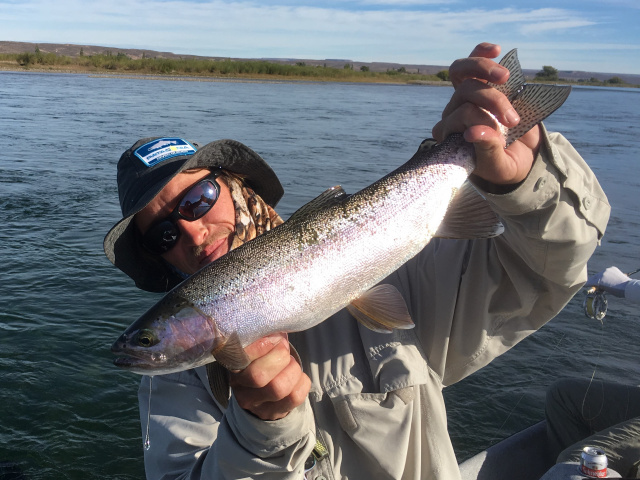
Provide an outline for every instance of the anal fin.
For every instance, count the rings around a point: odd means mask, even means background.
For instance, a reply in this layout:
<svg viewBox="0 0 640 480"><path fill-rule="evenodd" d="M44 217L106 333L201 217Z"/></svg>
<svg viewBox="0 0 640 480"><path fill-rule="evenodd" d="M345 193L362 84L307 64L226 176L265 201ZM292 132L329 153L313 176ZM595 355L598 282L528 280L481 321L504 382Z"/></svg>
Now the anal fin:
<svg viewBox="0 0 640 480"><path fill-rule="evenodd" d="M374 331L382 333L389 333L395 328L404 329L413 328L415 325L412 320L403 297L400 293L394 286L387 284L382 284L374 287L366 292L360 297L350 303L347 308L350 314L366 327Z"/></svg>

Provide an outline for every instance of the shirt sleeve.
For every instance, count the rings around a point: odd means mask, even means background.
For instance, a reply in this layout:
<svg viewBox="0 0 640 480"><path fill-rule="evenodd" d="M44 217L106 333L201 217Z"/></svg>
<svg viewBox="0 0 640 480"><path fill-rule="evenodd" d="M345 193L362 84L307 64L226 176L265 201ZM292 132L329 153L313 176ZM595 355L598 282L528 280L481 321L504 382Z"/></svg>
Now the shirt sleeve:
<svg viewBox="0 0 640 480"><path fill-rule="evenodd" d="M640 304L640 280L631 279L627 284L625 288L625 298Z"/></svg>
<svg viewBox="0 0 640 480"><path fill-rule="evenodd" d="M145 472L148 479L244 479L257 478L285 480L302 478L304 464L315 444L315 427L313 414L308 400L284 418L276 421L263 421L239 407L232 395L228 409L223 409L217 404L194 370L153 377L150 402L149 377L143 377L139 391L139 400L142 434L144 439L149 423L149 448L144 451Z"/></svg>
<svg viewBox="0 0 640 480"><path fill-rule="evenodd" d="M441 376L444 385L452 384L481 368L557 315L587 279L586 264L604 234L610 211L607 199L592 171L578 153L562 135L555 133L550 134L542 127L543 143L527 178L511 192L493 195L476 185L505 225L504 233L492 239L460 240L435 239L413 262L405 281L410 292L410 301L417 332L427 355L430 367Z"/></svg>

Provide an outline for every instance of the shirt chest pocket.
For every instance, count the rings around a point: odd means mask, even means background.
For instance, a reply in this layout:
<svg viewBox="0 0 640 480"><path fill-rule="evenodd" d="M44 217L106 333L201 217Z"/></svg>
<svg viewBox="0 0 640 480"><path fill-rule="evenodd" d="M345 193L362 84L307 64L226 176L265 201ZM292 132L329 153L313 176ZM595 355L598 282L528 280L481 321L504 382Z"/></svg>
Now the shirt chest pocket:
<svg viewBox="0 0 640 480"><path fill-rule="evenodd" d="M390 478L400 478L404 469L404 465L411 438L411 425L414 419L414 392L416 387L408 387L387 393L372 393L350 394L332 398L333 408L342 428L366 455L372 463L377 465L380 470L387 472Z"/></svg>
<svg viewBox="0 0 640 480"><path fill-rule="evenodd" d="M372 375L360 385L373 385L372 391L356 391L345 389L338 391L328 392L336 415L342 428L367 456L392 478L401 478L407 453L410 448L412 430L411 426L420 414L420 386L430 381L431 374L416 338L412 331L397 331L390 335L376 334L365 329L360 332L370 366L366 373Z"/></svg>

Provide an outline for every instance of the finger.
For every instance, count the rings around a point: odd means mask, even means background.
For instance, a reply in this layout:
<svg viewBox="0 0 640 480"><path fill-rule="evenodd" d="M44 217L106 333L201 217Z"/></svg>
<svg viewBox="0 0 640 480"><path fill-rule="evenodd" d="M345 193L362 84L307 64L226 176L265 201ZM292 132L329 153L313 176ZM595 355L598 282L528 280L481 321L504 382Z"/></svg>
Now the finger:
<svg viewBox="0 0 640 480"><path fill-rule="evenodd" d="M483 42L475 46L469 57L480 57L493 58L497 57L500 53L501 49L500 45L495 44L487 42Z"/></svg>
<svg viewBox="0 0 640 480"><path fill-rule="evenodd" d="M465 80L471 78L478 79L484 82L490 82L498 84L505 83L509 75L509 70L490 59L481 57L474 57L472 58L459 59L453 62L449 69L449 78L455 89Z"/></svg>
<svg viewBox="0 0 640 480"><path fill-rule="evenodd" d="M283 332L279 332L261 338L249 345L244 349L251 361L263 356L284 340L288 338L287 334Z"/></svg>
<svg viewBox="0 0 640 480"><path fill-rule="evenodd" d="M309 378L306 374L301 374L299 380L291 390L290 394L278 401L270 402L264 402L253 408L252 413L265 420L275 420L283 418L296 408L304 403L310 390L311 382Z"/></svg>
<svg viewBox="0 0 640 480"><path fill-rule="evenodd" d="M494 88L475 79L469 79L464 81L454 93L451 99L443 111L442 118L446 123L447 117L451 115L462 106L469 103L486 110L492 114L499 122L508 127L513 127L519 123L520 119L518 114L513 107L506 96Z"/></svg>
<svg viewBox="0 0 640 480"><path fill-rule="evenodd" d="M254 388L240 387L234 388L234 395L238 404L244 409L249 411L261 418L267 420L282 418L292 410L304 402L309 392L311 383L309 377L303 373L295 359L291 357L289 366L282 371L267 385L261 388Z"/></svg>
<svg viewBox="0 0 640 480"><path fill-rule="evenodd" d="M488 109L486 105L487 101L484 97L491 94L488 89L495 90L483 83L475 79L467 79L456 89L448 103L443 110L441 119L444 119L453 113L458 108L466 103L471 103L476 104Z"/></svg>
<svg viewBox="0 0 640 480"><path fill-rule="evenodd" d="M258 388L242 386L240 385L233 388L237 396L241 396L253 407L260 405L266 402L277 402L289 396L295 387L303 373L300 367L294 358L290 355L289 363L276 374L268 383L263 386Z"/></svg>
<svg viewBox="0 0 640 480"><path fill-rule="evenodd" d="M273 346L268 352L252 361L244 370L230 373L230 384L232 388L236 388L240 386L251 388L260 388L266 385L288 365L290 357L290 350L288 340L282 339L279 343Z"/></svg>
<svg viewBox="0 0 640 480"><path fill-rule="evenodd" d="M435 125L432 132L434 138L440 143L450 135L456 133L461 133L474 126L485 126L489 128L496 128L496 121L488 113L470 104L464 104L444 120Z"/></svg>

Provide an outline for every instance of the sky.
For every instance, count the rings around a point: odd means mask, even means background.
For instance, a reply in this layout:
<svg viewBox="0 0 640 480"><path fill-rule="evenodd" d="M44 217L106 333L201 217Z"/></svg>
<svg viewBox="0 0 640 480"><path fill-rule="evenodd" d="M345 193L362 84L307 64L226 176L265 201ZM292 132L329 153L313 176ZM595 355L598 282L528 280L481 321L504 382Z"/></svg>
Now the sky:
<svg viewBox="0 0 640 480"><path fill-rule="evenodd" d="M122 48L139 48L185 54L250 58L341 59L356 61L449 66L454 59L467 56L476 44L485 41L501 44L504 52L516 47L523 69L536 69L551 66L559 70L578 70L591 72L640 74L640 0L565 0L525 2L446 0L266 0L258 1L174 0L0 0L0 40L42 43L64 43Z"/></svg>

